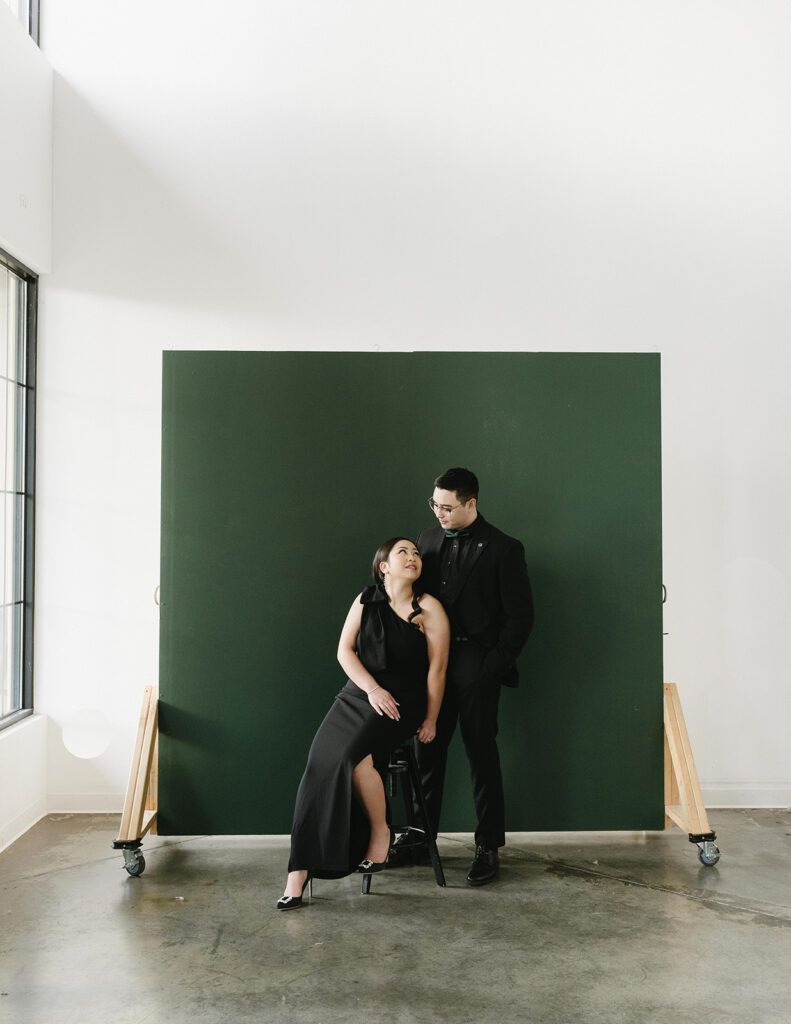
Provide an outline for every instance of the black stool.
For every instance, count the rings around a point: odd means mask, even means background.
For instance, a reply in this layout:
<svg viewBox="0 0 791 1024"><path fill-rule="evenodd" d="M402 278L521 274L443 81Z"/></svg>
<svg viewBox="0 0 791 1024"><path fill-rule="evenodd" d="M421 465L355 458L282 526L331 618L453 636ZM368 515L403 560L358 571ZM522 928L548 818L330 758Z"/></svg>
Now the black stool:
<svg viewBox="0 0 791 1024"><path fill-rule="evenodd" d="M413 743L409 741L391 751L386 771L387 793L390 798L394 797L397 791L397 778L402 775L402 792L407 825L394 831L400 835L416 836L415 845L426 843L437 884L443 888L446 884L441 862L436 843L429 825L428 812ZM370 894L372 875L368 873L363 875L361 893Z"/></svg>

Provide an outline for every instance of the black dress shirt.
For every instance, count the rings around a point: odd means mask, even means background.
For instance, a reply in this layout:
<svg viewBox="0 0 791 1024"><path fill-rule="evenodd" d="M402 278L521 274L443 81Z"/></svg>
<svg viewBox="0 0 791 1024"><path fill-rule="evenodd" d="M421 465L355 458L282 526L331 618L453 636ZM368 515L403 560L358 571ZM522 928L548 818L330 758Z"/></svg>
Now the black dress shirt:
<svg viewBox="0 0 791 1024"><path fill-rule="evenodd" d="M453 604L459 588L460 581L463 577L463 570L478 542L480 520L477 516L471 524L463 530L464 535L455 538L445 537L440 550L439 571L439 597L450 618L452 635L456 636L459 632L459 625L454 621Z"/></svg>

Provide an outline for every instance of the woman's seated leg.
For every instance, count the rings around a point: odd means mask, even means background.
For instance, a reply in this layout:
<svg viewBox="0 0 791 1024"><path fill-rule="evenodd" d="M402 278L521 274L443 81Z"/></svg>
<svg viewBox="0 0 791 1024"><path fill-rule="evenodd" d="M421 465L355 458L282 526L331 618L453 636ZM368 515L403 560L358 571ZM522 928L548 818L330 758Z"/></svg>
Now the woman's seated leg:
<svg viewBox="0 0 791 1024"><path fill-rule="evenodd" d="M355 795L365 811L371 825L370 841L364 858L380 864L386 860L391 840L390 828L387 822L387 811L385 794L381 776L374 766L372 755L367 755L355 768L353 774L353 787Z"/></svg>

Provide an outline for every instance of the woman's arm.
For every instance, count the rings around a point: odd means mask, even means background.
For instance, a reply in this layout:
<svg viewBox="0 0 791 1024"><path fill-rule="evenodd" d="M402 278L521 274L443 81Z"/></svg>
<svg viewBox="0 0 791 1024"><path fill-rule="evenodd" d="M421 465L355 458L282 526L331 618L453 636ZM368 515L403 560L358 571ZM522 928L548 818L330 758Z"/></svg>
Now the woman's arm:
<svg viewBox="0 0 791 1024"><path fill-rule="evenodd" d="M431 742L436 737L436 724L444 693L450 638L450 632L448 618L440 602L430 595L423 595L420 599L423 629L427 642L429 665L427 682L428 694L426 717L416 734L421 743Z"/></svg>
<svg viewBox="0 0 791 1024"><path fill-rule="evenodd" d="M357 641L361 624L363 606L358 595L348 613L340 637L337 653L337 659L351 681L361 689L367 693L370 704L379 715L383 714L395 720L399 720L398 703L389 692L380 686L368 670L364 667L357 654Z"/></svg>

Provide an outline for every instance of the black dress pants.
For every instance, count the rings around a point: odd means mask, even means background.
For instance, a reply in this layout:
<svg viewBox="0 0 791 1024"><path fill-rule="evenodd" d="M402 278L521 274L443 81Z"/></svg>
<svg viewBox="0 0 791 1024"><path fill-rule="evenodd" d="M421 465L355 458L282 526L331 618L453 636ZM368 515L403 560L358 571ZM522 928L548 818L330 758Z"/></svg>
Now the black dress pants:
<svg viewBox="0 0 791 1024"><path fill-rule="evenodd" d="M429 744L417 743L418 757L432 831L436 837L439 825L446 768L448 748L458 723L469 761L477 821L475 843L489 849L496 849L505 844L504 799L502 777L497 740L500 683L481 679L481 670L486 651L471 641L451 641L451 646L444 697L437 723L437 737Z"/></svg>

